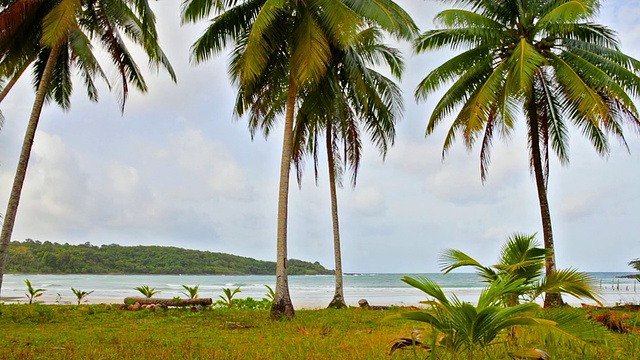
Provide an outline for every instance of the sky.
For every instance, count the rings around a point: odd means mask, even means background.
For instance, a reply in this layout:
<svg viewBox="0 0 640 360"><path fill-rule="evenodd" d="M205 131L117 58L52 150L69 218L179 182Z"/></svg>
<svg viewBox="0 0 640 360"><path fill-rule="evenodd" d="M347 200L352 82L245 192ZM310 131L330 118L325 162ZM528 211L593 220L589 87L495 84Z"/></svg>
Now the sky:
<svg viewBox="0 0 640 360"><path fill-rule="evenodd" d="M99 103L90 103L80 81L76 81L70 111L64 112L52 103L43 109L12 238L19 241L26 239L74 244L161 245L235 254L275 262L277 198L282 124L266 139L259 133L252 140L245 120L232 117L235 94L226 71L227 59L225 53L197 66L190 62L190 47L208 23L179 25L179 0L150 2L158 18L160 43L177 72L177 85L166 74L144 69L149 87L147 95L132 90L123 115L116 96L101 84ZM525 126L520 119L511 138L495 140L488 177L484 184L480 180L478 148L467 151L463 143L455 143L444 160L441 156L442 144L451 121L445 121L430 137L425 137L425 126L439 94L418 105L412 95L420 79L455 53L447 51L415 55L409 43L389 42L403 51L407 67L401 83L406 111L397 128L396 141L384 160L373 146L366 142L357 184L338 189L343 268L344 272L422 273L439 271L438 256L446 249L460 249L485 264L493 264L506 237L516 232L534 234L542 241L540 214L534 182L529 170ZM574 126L570 133L570 166L564 167L552 158L548 188L558 267L592 271L632 271L626 263L640 256L640 221L636 220L640 205L640 137L630 128L625 128L630 151L612 138L610 155L602 159ZM291 177L289 205L288 257L317 262L334 269L329 191L326 159L321 156L318 183L314 182L312 165L309 160L300 189ZM34 96L30 73L22 78L0 106L6 120L0 134L0 214L5 211L23 137ZM605 0L597 21L618 32L624 53L640 59L640 0ZM434 28L433 16L444 7L435 1L397 0L414 18L422 32ZM146 67L147 59L137 55L139 66Z"/></svg>

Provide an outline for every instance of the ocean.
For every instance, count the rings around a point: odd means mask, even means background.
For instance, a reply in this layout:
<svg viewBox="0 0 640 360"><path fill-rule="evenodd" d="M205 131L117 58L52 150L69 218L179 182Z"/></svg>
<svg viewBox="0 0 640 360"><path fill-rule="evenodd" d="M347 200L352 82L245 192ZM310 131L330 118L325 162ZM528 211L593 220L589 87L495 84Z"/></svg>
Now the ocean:
<svg viewBox="0 0 640 360"><path fill-rule="evenodd" d="M33 287L46 289L44 295L37 300L46 303L55 303L68 304L76 302L71 288L87 291L95 291L86 299L93 303L121 303L126 296L141 296L134 288L145 284L160 292L156 297L169 298L182 295L183 290L182 285L192 286L199 285L199 297L211 297L215 301L223 294L222 289L239 287L242 291L235 297L261 299L268 293L265 284L273 287L275 283L275 276L265 276L247 275L243 276L203 275L56 275L34 274L6 274L4 278L1 293L3 302L26 301L26 287L24 280L29 279ZM362 274L345 274L344 279L344 295L348 305L357 306L358 299L367 299L371 305L417 305L427 297L418 290L407 285L400 280L404 276L424 276L438 283L448 295L454 294L462 301L475 302L484 284L478 276L472 273L453 273L445 275L439 273L425 274L390 274L364 273ZM329 275L316 276L289 276L290 295L295 308L316 308L326 306L334 296L334 277ZM640 283L634 279L616 277L627 273L600 272L591 274L596 278L598 288L606 305L614 305L618 303L640 303ZM565 296L565 301L576 306L581 302L592 303Z"/></svg>

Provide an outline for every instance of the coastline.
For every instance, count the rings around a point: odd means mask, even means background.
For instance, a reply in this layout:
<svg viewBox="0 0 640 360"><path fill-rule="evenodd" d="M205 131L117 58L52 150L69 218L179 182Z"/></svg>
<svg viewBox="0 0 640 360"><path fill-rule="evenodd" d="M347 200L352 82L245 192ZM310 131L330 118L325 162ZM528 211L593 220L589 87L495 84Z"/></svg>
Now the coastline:
<svg viewBox="0 0 640 360"><path fill-rule="evenodd" d="M267 285L273 287L275 276L264 276L240 275L234 276L160 275L76 275L7 274L4 278L0 302L11 303L27 303L25 280L29 279L34 288L45 289L43 295L35 300L43 304L57 304L70 305L78 303L70 288L93 291L86 299L87 304L122 304L125 297L141 295L134 289L144 284L160 293L156 297L162 298L185 297L183 285L199 286L199 296L217 301L225 289L242 289L235 298L245 298L250 297L257 300L263 299L267 292ZM344 276L344 295L347 305L357 307L359 299L366 299L372 305L419 306L421 301L426 299L425 294L401 281L403 275L416 276L416 274L358 274ZM333 297L335 289L334 276L290 276L289 281L291 299L295 309L318 309L325 308ZM615 273L591 273L594 278L594 286L601 295L603 305L608 306L631 303L636 304L640 303L640 284L636 279L616 277L627 273ZM431 279L440 285L447 296L456 296L459 300L471 303L476 303L484 284L476 275L468 273L443 274L420 274ZM578 308L581 303L596 304L592 301L586 301L564 296L565 302Z"/></svg>
<svg viewBox="0 0 640 360"><path fill-rule="evenodd" d="M602 305L606 307L628 304L640 304L640 293L631 293L610 291L602 294ZM372 306L395 306L402 307L413 306L422 307L421 300L426 300L426 296L414 301L401 300L388 297L382 298L378 297L366 298ZM60 297L48 294L44 294L33 301L43 305L77 305L77 299L70 296L64 296ZM298 301L292 298L293 305L296 310L317 310L326 308L330 301L328 300L311 300L307 299ZM124 304L124 297L94 296L89 295L82 303L91 305L108 304ZM563 298L566 304L573 307L581 307L581 304L597 305L594 301L587 299L578 299L565 295ZM0 297L0 303L11 304L28 304L27 297L9 296L11 297ZM444 291L448 297L455 295L462 300L471 303L475 303L474 299L477 299L481 289L479 289L463 299L452 291ZM359 307L358 302L361 298L347 297L346 302L349 307ZM537 303L542 306L542 300L538 299ZM217 297L212 297L213 301L217 301Z"/></svg>

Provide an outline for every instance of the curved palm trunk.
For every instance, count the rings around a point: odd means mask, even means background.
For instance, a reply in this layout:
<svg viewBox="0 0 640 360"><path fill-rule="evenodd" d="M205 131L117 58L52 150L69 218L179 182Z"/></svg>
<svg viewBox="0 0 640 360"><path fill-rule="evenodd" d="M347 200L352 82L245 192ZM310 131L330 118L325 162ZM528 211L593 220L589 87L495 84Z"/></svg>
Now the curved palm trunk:
<svg viewBox="0 0 640 360"><path fill-rule="evenodd" d="M0 104L8 94L17 81L28 67L31 63L30 61L25 63L18 73L16 73L3 89L0 93Z"/></svg>
<svg viewBox="0 0 640 360"><path fill-rule="evenodd" d="M8 253L8 249L12 234L22 189L27 169L31 151L36 131L48 86L57 60L63 46L59 44L51 50L37 91L29 121L26 131L18 164L8 204L0 237L0 292L1 290L5 264Z"/></svg>
<svg viewBox="0 0 640 360"><path fill-rule="evenodd" d="M287 227L288 205L289 174L291 161L294 112L295 101L297 89L293 77L290 76L287 97L281 164L279 188L278 207L276 277L275 294L270 313L272 319L276 319L284 317L289 318L293 318L294 314L294 309L290 297L288 283L287 260Z"/></svg>
<svg viewBox="0 0 640 360"><path fill-rule="evenodd" d="M332 126L330 122L327 123L326 138L327 157L328 159L329 177L331 204L334 246L335 272L335 293L333 298L328 307L337 309L346 307L343 291L343 278L341 262L341 250L340 243L339 222L337 200L336 184L335 179L335 163L333 155L332 138Z"/></svg>
<svg viewBox="0 0 640 360"><path fill-rule="evenodd" d="M553 238L550 212L548 203L546 186L543 174L539 138L539 128L536 104L534 99L529 99L527 104L528 108L528 115L530 124L531 148L531 153L540 207L543 231L544 244L545 248L549 252L545 259L545 271L547 275L556 271L555 256L555 252ZM558 293L546 293L544 303L544 307L550 307L563 305L562 296Z"/></svg>

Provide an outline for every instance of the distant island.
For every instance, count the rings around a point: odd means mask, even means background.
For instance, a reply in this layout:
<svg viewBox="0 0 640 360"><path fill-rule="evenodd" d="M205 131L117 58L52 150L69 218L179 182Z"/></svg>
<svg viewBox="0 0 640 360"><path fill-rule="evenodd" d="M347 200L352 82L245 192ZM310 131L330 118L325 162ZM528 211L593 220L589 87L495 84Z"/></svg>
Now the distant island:
<svg viewBox="0 0 640 360"><path fill-rule="evenodd" d="M275 262L264 261L229 254L162 246L124 246L116 244L97 246L87 243L79 245L60 244L47 241L43 242L28 239L23 242L14 241L10 244L8 257L5 266L5 273L87 274L155 274L214 275L275 275ZM318 262L312 263L289 258L288 269L290 275L329 275L335 273L325 268Z"/></svg>

